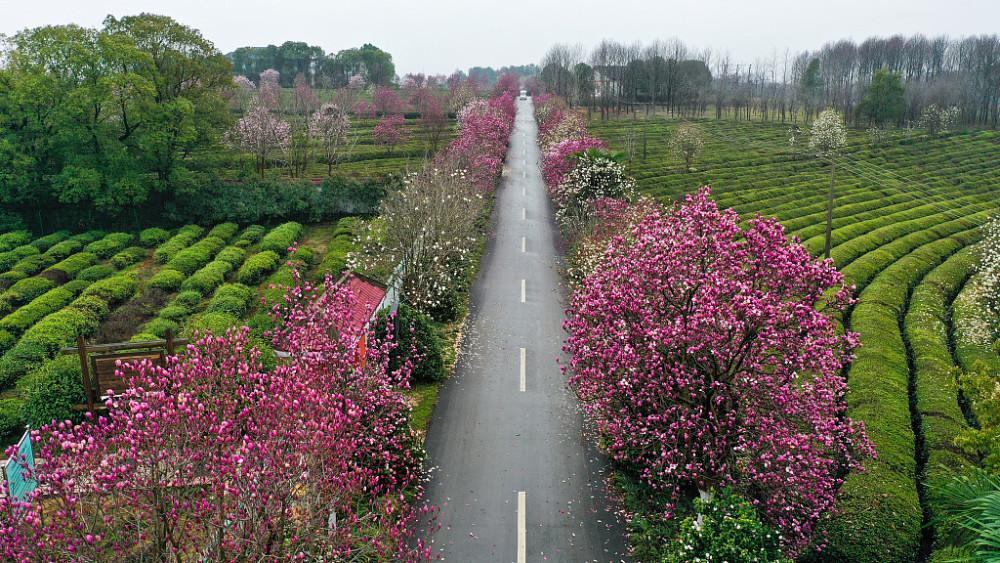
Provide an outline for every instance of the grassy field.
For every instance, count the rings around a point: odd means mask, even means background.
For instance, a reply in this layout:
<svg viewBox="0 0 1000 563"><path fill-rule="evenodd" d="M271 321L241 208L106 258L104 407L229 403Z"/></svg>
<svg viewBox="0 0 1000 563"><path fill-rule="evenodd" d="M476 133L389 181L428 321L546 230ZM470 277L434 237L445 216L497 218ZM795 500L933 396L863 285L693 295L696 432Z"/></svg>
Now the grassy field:
<svg viewBox="0 0 1000 563"><path fill-rule="evenodd" d="M974 273L979 227L996 213L1000 186L1000 135L989 130L932 136L897 131L882 147L872 148L864 131L850 130L848 146L836 160L836 192L831 256L850 284L855 285L858 302L841 320L860 335L862 344L848 373L850 415L865 422L867 433L876 445L879 459L866 462L868 472L849 475L841 492L841 513L825 523L831 546L806 558L811 561L911 562L943 549L948 524L936 521L940 511L926 492L977 461L954 445L954 437L968 426L950 368L971 366L972 358L989 358L996 366L996 356L957 324L958 319L977 315L969 279ZM733 208L746 220L756 215L775 217L817 257L823 253L831 163L807 153L805 134L799 150L790 148L788 125L707 120L672 120L657 118L644 124L641 120L590 121L589 130L619 150L627 149L627 130L638 140L630 168L642 193L669 202L708 184L721 208ZM667 147L671 132L682 123L694 123L702 129L706 145L688 173Z"/></svg>

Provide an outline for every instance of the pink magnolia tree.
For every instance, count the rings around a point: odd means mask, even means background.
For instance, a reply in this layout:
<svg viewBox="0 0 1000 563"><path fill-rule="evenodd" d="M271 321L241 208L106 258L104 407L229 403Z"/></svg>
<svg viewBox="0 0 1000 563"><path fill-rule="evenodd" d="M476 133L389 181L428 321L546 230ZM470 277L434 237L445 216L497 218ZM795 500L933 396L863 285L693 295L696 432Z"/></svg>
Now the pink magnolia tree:
<svg viewBox="0 0 1000 563"><path fill-rule="evenodd" d="M577 154L590 149L608 150L608 145L603 140L586 136L580 139L567 139L557 143L543 154L543 164L542 175L547 185L551 188L559 185L564 181L566 176L576 164L578 159Z"/></svg>
<svg viewBox="0 0 1000 563"><path fill-rule="evenodd" d="M398 114L392 114L382 116L373 131L373 140L375 145L385 147L388 155L391 155L394 148L398 145L405 141L408 134L405 124L405 120L403 116Z"/></svg>
<svg viewBox="0 0 1000 563"><path fill-rule="evenodd" d="M833 507L842 476L874 451L861 426L846 416L846 384L840 373L858 339L855 333L838 334L833 315L851 302L851 290L829 260L814 262L802 244L788 240L776 220L752 219L744 232L734 211L720 212L705 188L665 213L651 213L636 224L627 237L614 237L593 273L583 281L572 302L564 327L570 334L564 349L571 354L571 385L597 419L607 453L653 487L667 490L677 499L733 486L754 503L762 518L780 532L787 552L794 555L808 543L818 518Z"/></svg>
<svg viewBox="0 0 1000 563"><path fill-rule="evenodd" d="M406 110L406 104L400 97L396 91L392 88L381 85L379 85L376 90L373 96L373 101L376 110L384 115L389 114L404 113Z"/></svg>
<svg viewBox="0 0 1000 563"><path fill-rule="evenodd" d="M255 160L255 167L263 178L270 158L275 154L286 149L290 145L291 135L291 128L288 122L274 116L265 105L260 104L249 112L247 116L239 120L226 137L227 142L234 148L241 150L253 156Z"/></svg>
<svg viewBox="0 0 1000 563"><path fill-rule="evenodd" d="M493 193L501 174L508 141L513 128L516 112L513 105L511 96L503 96L486 101L479 100L468 103L459 111L457 117L458 125L456 138L450 143L441 160L450 168L465 170L468 179L478 193L484 194Z"/></svg>
<svg viewBox="0 0 1000 563"><path fill-rule="evenodd" d="M309 125L311 136L319 141L323 151L323 160L328 164L328 175L332 175L332 169L340 154L342 147L347 143L350 130L350 121L346 113L340 108L333 104L324 104L319 110L314 113Z"/></svg>
<svg viewBox="0 0 1000 563"><path fill-rule="evenodd" d="M108 415L74 427L61 422L32 433L37 463L35 492L19 502L1 499L0 555L21 562L220 561L324 561L417 560L430 553L408 531L418 514L404 503L403 490L419 483L420 465L418 438L408 424L409 408L404 394L410 366L391 372L387 369L389 342L369 350L366 363L359 363L357 342L366 329L352 324L350 291L333 286L328 275L324 288L296 285L285 304L274 307L280 322L275 338L291 356L269 373L260 366L259 352L248 344L248 328L234 329L219 337L204 333L180 358L169 358L166 368L140 363L126 394L108 399Z"/></svg>

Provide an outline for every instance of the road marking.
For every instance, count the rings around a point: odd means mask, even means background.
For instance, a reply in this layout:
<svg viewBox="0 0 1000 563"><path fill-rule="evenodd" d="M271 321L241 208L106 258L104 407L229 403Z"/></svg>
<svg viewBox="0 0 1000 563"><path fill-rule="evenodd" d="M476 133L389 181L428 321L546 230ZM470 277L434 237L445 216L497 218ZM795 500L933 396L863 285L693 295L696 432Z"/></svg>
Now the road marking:
<svg viewBox="0 0 1000 563"><path fill-rule="evenodd" d="M522 208L522 220L525 220L526 218L526 208Z"/></svg>
<svg viewBox="0 0 1000 563"><path fill-rule="evenodd" d="M522 195L526 195L526 186L523 186L522 189Z"/></svg>
<svg viewBox="0 0 1000 563"><path fill-rule="evenodd" d="M526 237L522 237L522 253L526 252Z"/></svg>
<svg viewBox="0 0 1000 563"><path fill-rule="evenodd" d="M526 280L522 278L521 283L521 301L522 303L526 302Z"/></svg>
<svg viewBox="0 0 1000 563"><path fill-rule="evenodd" d="M525 393L526 389L526 348L520 348L520 391Z"/></svg>
<svg viewBox="0 0 1000 563"><path fill-rule="evenodd" d="M523 491L518 491L518 536L517 559L518 563L526 563L526 517L525 513L526 505L526 493Z"/></svg>

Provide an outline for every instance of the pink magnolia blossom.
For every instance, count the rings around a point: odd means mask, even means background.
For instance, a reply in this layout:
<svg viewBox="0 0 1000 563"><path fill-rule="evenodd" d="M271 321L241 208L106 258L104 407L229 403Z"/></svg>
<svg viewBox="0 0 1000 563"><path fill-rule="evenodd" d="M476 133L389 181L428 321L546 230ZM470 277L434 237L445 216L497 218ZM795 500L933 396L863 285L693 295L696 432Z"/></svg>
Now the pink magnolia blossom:
<svg viewBox="0 0 1000 563"><path fill-rule="evenodd" d="M420 483L419 439L408 424L409 408L405 395L410 365L391 373L387 366L390 342L368 348L367 362L359 368L357 342L369 329L352 323L352 295L345 287L334 287L329 277L321 288L296 285L274 312L280 324L274 338L291 355L270 372L261 368L259 351L250 346L246 327L220 335L204 334L179 358L169 358L166 368L140 363L126 393L107 400L108 414L75 427L57 422L31 434L36 451L38 489L19 503L0 498L0 513L5 514L0 552L5 559L27 562L123 561L138 558L151 561L266 561L414 560L429 556L429 550L410 538L417 512L404 503L403 490ZM7 518L13 509L21 513L19 518Z"/></svg>
<svg viewBox="0 0 1000 563"><path fill-rule="evenodd" d="M625 237L614 237L593 273L584 280L568 311L566 351L572 354L570 383L597 420L607 454L633 469L652 486L680 495L684 491L735 487L755 503L763 519L780 531L787 551L793 555L806 545L820 516L833 507L842 476L875 452L860 423L846 417L846 384L840 372L858 341L855 333L838 334L834 314L852 302L851 290L830 261L814 261L801 243L788 240L777 221L755 218L744 232L735 211L720 212L706 187L665 213L653 212L637 223Z"/></svg>
<svg viewBox="0 0 1000 563"><path fill-rule="evenodd" d="M256 161L256 166L263 178L267 165L268 159L276 152L288 146L290 139L290 125L285 121L273 116L265 106L258 106L245 117L239 120L232 131L227 136L228 143L233 146L254 156Z"/></svg>
<svg viewBox="0 0 1000 563"><path fill-rule="evenodd" d="M404 142L408 134L405 125L405 120L403 116L398 114L391 115L383 115L376 126L373 131L373 140L376 145L386 147L387 154L391 154L394 147Z"/></svg>

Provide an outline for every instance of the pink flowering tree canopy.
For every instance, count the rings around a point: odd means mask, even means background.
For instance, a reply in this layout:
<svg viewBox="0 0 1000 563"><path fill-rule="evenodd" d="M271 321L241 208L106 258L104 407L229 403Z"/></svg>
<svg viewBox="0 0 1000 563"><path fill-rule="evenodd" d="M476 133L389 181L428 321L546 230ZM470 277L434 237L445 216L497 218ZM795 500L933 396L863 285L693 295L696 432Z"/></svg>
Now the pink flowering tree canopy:
<svg viewBox="0 0 1000 563"><path fill-rule="evenodd" d="M180 358L170 357L165 368L142 362L124 394L107 400L108 415L76 426L60 423L32 432L38 468L31 476L39 486L26 500L0 499L3 531L0 535L0 557L23 562L136 561L292 561L415 560L428 553L410 537L415 513L403 500L404 489L419 485L421 453L418 437L409 425L409 407L405 394L410 366L388 370L389 343L370 347L364 365L358 359L358 340L368 329L355 323L350 290L334 286L328 275L326 284L316 289L300 284L290 290L286 304L275 306L274 314L280 322L274 338L290 355L270 371L262 367L259 350L251 347L246 326L219 336L204 333Z"/></svg>
<svg viewBox="0 0 1000 563"><path fill-rule="evenodd" d="M406 140L407 134L404 117L399 114L391 114L382 116L373 131L373 141L378 146L385 146L387 154L391 155L394 148Z"/></svg>
<svg viewBox="0 0 1000 563"><path fill-rule="evenodd" d="M341 149L347 142L350 129L350 120L346 113L340 108L333 104L325 104L313 114L310 123L310 130L311 136L319 141L323 151L323 160L328 164L328 175L332 175L332 169L337 160Z"/></svg>
<svg viewBox="0 0 1000 563"><path fill-rule="evenodd" d="M255 157L256 167L263 179L269 159L277 152L289 146L291 135L291 128L288 122L273 115L266 105L261 104L254 108L243 118L238 121L233 129L227 135L227 140L230 145Z"/></svg>
<svg viewBox="0 0 1000 563"><path fill-rule="evenodd" d="M744 232L734 211L719 212L706 187L665 213L653 212L634 225L628 236L613 238L603 258L575 294L564 325L570 335L564 348L570 355L571 384L598 422L607 453L653 487L669 491L676 500L731 486L753 501L762 517L781 533L787 550L794 554L807 544L819 516L833 507L841 475L875 452L861 425L846 416L846 384L840 373L858 339L855 333L838 334L833 314L851 303L851 291L830 261L814 261L802 244L787 239L780 224L773 220L753 219Z"/></svg>

